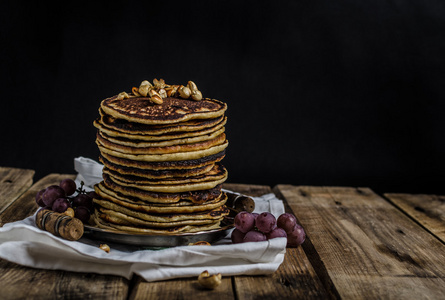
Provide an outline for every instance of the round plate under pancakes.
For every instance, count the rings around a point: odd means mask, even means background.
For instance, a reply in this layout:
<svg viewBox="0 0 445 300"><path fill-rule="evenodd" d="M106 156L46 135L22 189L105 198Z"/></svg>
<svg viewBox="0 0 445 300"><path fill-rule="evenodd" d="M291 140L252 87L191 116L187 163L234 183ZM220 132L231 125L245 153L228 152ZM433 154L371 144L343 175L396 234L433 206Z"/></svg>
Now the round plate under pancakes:
<svg viewBox="0 0 445 300"><path fill-rule="evenodd" d="M167 233L153 233L130 232L108 226L102 223L100 226L96 226L84 225L84 236L93 240L97 240L112 243L120 244L128 246L135 246L135 250L144 249L157 249L167 247L186 246L197 242L204 241L211 243L221 240L229 234L233 228L233 224L223 222L215 229L200 230L195 232L184 232L188 228L185 228L179 232Z"/></svg>
<svg viewBox="0 0 445 300"><path fill-rule="evenodd" d="M230 222L225 218L216 229L190 228L183 227L175 232L170 232L166 233L161 231L143 232L130 232L120 228L112 227L104 221L96 221L102 223L99 225L84 225L84 236L93 240L97 240L101 241L129 246L134 246L136 250L141 249L157 249L167 247L186 246L201 241L206 241L212 244L226 237L234 228L233 222ZM232 192L226 192L229 196ZM193 232L186 232L191 229Z"/></svg>
<svg viewBox="0 0 445 300"><path fill-rule="evenodd" d="M208 229L194 232L196 228L192 228L192 232L185 232L188 228L182 228L175 232L171 232L167 233L163 232L131 232L113 227L103 221L97 221L101 223L100 227L97 225L85 225L84 236L90 239L136 247L135 251L142 248L145 249L157 249L167 247L186 246L201 241L206 241L212 244L224 238L231 232L234 227L233 222L229 222L225 218L216 229ZM231 192L225 192L230 196Z"/></svg>
<svg viewBox="0 0 445 300"><path fill-rule="evenodd" d="M218 100L205 98L200 101L196 101L185 99L168 97L163 99L163 104L153 104L147 97L133 97L119 100L116 95L101 101L101 108L105 113L115 118L122 119L132 122L154 125L163 124L170 124L182 122L194 119L212 119L223 115L227 108L226 104Z"/></svg>

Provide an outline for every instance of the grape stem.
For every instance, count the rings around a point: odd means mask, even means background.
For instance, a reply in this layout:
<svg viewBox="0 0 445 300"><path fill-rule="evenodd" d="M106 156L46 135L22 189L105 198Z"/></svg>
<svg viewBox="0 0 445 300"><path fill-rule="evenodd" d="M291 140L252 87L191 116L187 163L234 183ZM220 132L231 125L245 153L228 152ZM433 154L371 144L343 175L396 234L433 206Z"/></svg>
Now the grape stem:
<svg viewBox="0 0 445 300"><path fill-rule="evenodd" d="M81 185L80 186L76 191L80 194L86 194L86 192L84 188L83 190L84 183L85 182L81 181Z"/></svg>

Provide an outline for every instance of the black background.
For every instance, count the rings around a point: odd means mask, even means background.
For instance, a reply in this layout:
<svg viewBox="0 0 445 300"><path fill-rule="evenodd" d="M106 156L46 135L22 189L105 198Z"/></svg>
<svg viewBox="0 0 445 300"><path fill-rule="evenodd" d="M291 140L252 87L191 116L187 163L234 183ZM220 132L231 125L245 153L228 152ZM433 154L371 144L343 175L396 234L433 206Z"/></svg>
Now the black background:
<svg viewBox="0 0 445 300"><path fill-rule="evenodd" d="M1 1L1 73L0 166L36 169L35 181L49 173L74 173L73 160L77 155L97 159L98 154L92 122L99 115L97 110L102 99L130 89L145 79L162 78L171 84L184 84L189 80L196 82L203 95L227 102L229 120L226 131L230 144L224 163L229 171L229 182L268 184L367 186L378 192L444 193L445 145L444 141L445 1L384 1L193 1L173 2L163 1L91 3L54 1L49 5L39 2Z"/></svg>

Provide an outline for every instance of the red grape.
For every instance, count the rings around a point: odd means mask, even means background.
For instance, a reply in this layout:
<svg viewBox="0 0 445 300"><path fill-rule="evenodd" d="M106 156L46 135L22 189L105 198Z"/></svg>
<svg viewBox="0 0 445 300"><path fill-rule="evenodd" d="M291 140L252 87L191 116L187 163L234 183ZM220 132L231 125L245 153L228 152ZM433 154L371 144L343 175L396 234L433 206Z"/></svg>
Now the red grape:
<svg viewBox="0 0 445 300"><path fill-rule="evenodd" d="M268 212L264 212L259 214L255 213L249 213L245 211L238 213L235 217L235 228L232 232L231 239L233 243L250 242L264 241L267 240L280 237L287 237L287 247L296 247L302 244L306 237L305 232L301 225L298 224L294 215L287 213L280 215L278 219L275 216Z"/></svg>
<svg viewBox="0 0 445 300"><path fill-rule="evenodd" d="M266 238L269 239L271 239L279 237L287 237L287 235L284 229L278 227L266 234Z"/></svg>
<svg viewBox="0 0 445 300"><path fill-rule="evenodd" d="M73 195L76 190L77 187L75 181L71 179L67 178L62 180L59 185L65 192L67 196L69 196Z"/></svg>
<svg viewBox="0 0 445 300"><path fill-rule="evenodd" d="M75 208L75 218L81 219L80 220L84 223L88 223L88 222L90 218L90 212L87 208L83 206L78 206L80 207Z"/></svg>
<svg viewBox="0 0 445 300"><path fill-rule="evenodd" d="M239 212L235 217L234 222L237 229L244 233L246 233L254 228L255 223L255 219L253 215L252 214L245 211L241 212Z"/></svg>
<svg viewBox="0 0 445 300"><path fill-rule="evenodd" d="M247 232L244 237L243 241L246 242L255 242L264 241L266 240L266 236L261 232L252 230L252 231Z"/></svg>
<svg viewBox="0 0 445 300"><path fill-rule="evenodd" d="M86 193L89 197L93 199L93 198L97 198L96 199L100 196L94 191L91 191L87 193Z"/></svg>
<svg viewBox="0 0 445 300"><path fill-rule="evenodd" d="M296 224L292 231L287 235L287 247L297 247L302 244L305 240L306 236L305 232L301 225L297 224Z"/></svg>
<svg viewBox="0 0 445 300"><path fill-rule="evenodd" d="M93 205L92 198L86 194L80 194L78 195L72 199L72 204L74 207L78 207L82 206L85 207L91 211L92 211L93 207Z"/></svg>
<svg viewBox="0 0 445 300"><path fill-rule="evenodd" d="M277 222L275 216L270 213L267 212L263 212L256 217L255 221L255 225L259 231L263 233L267 233L275 229L277 225Z"/></svg>
<svg viewBox="0 0 445 300"><path fill-rule="evenodd" d="M43 203L47 206L52 206L52 205L56 199L65 197L65 191L60 187L56 185L52 185L48 187L47 187L45 191L42 195L42 199Z"/></svg>
<svg viewBox="0 0 445 300"><path fill-rule="evenodd" d="M246 234L242 232L236 228L232 231L231 235L231 239L233 243L242 243L245 235Z"/></svg>
<svg viewBox="0 0 445 300"><path fill-rule="evenodd" d="M65 212L70 206L71 208L70 202L65 198L59 198L55 200L52 206L52 210L56 212L61 213Z"/></svg>
<svg viewBox="0 0 445 300"><path fill-rule="evenodd" d="M37 193L35 198L36 202L40 207L44 207L45 205L45 203L43 201L42 196L46 189L43 189L41 190Z"/></svg>
<svg viewBox="0 0 445 300"><path fill-rule="evenodd" d="M280 215L277 220L277 226L285 230L287 232L285 233L290 233L294 228L297 223L295 216L289 213L284 213Z"/></svg>

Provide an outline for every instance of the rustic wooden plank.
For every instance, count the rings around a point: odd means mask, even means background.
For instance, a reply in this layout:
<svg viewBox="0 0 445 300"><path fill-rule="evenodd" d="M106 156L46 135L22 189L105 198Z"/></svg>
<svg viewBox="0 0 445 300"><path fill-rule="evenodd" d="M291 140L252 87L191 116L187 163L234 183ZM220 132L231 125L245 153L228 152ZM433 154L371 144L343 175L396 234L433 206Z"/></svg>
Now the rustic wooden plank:
<svg viewBox="0 0 445 300"><path fill-rule="evenodd" d="M12 203L28 189L32 185L35 172L34 170L14 168L4 167L0 167L0 214Z"/></svg>
<svg viewBox="0 0 445 300"><path fill-rule="evenodd" d="M236 299L326 299L330 298L328 294L311 264L302 247L296 248L287 248L284 261L275 273L266 276L238 276L234 277L234 286L236 293Z"/></svg>
<svg viewBox="0 0 445 300"><path fill-rule="evenodd" d="M275 273L267 276L236 276L223 278L222 284L216 289L212 291L204 290L197 285L197 278L187 279L170 280L157 282L146 282L140 278L136 279L130 298L131 299L158 299L159 295L171 299L196 299L202 297L208 298L217 294L219 299L256 299L260 298L269 299L274 298L285 299L308 298L325 298L326 293L322 285L304 252L301 247L296 249L287 249L287 251L284 262ZM273 192L269 186L259 185L233 184L225 183L223 188L251 196L258 196Z"/></svg>
<svg viewBox="0 0 445 300"><path fill-rule="evenodd" d="M2 299L58 299L62 298L71 299L126 299L129 291L129 280L122 277L93 274L58 271L36 269L22 266L4 260L0 260L0 287ZM43 188L53 184L58 184L63 178L74 178L74 175L54 174L50 174L37 182L26 192L3 212L0 216L0 224L20 220L33 214L38 208L35 202L35 194Z"/></svg>
<svg viewBox="0 0 445 300"><path fill-rule="evenodd" d="M296 248L287 248L284 260L275 273L265 276L234 276L234 286L236 293L236 299L324 299L328 298L328 294L317 275L302 247ZM252 196L258 196L269 193L274 192L269 186L251 185L240 184L238 185L227 185L227 189ZM286 212L294 213L293 212L284 200ZM283 199L281 195L277 194L278 199Z"/></svg>
<svg viewBox="0 0 445 300"><path fill-rule="evenodd" d="M18 199L14 202L6 209L0 215L0 227L7 223L16 221L21 220L35 213L38 207L35 201L35 196L37 192L46 187L53 184L59 184L60 180L64 178L70 178L75 179L75 175L51 174L43 178L33 185Z"/></svg>
<svg viewBox="0 0 445 300"><path fill-rule="evenodd" d="M321 280L332 295L338 295L343 299L378 298L419 299L445 299L445 247L440 241L424 230L399 210L368 188L316 187L280 185L276 187L288 202L307 233L307 239L303 247Z"/></svg>
<svg viewBox="0 0 445 300"><path fill-rule="evenodd" d="M190 278L152 282L147 282L138 277L134 279L133 287L129 299L158 299L160 294L164 299L197 299L197 297L203 297L207 298L213 293L218 293L218 299L234 299L234 294L231 277L223 277L221 285L216 289L211 291L203 289L197 284L197 278ZM224 188L248 195L260 195L266 193L271 192L270 188L266 186L259 186L236 184L224 184Z"/></svg>
<svg viewBox="0 0 445 300"><path fill-rule="evenodd" d="M445 196L422 194L412 194L388 193L383 195L408 215L443 242L445 243Z"/></svg>
<svg viewBox="0 0 445 300"><path fill-rule="evenodd" d="M156 282L146 282L140 276L134 279L134 285L129 298L135 300L144 299L148 300L155 299L194 299L192 300L201 299L213 299L212 294L215 299L227 300L225 299L234 299L234 294L233 294L231 278L230 277L222 278L222 284L213 290L208 290L201 287L198 283L197 278L169 280Z"/></svg>
<svg viewBox="0 0 445 300"><path fill-rule="evenodd" d="M61 271L35 269L18 265L4 260L0 260L0 281L1 299L103 299L127 299L129 282L124 277L86 273L65 272Z"/></svg>

